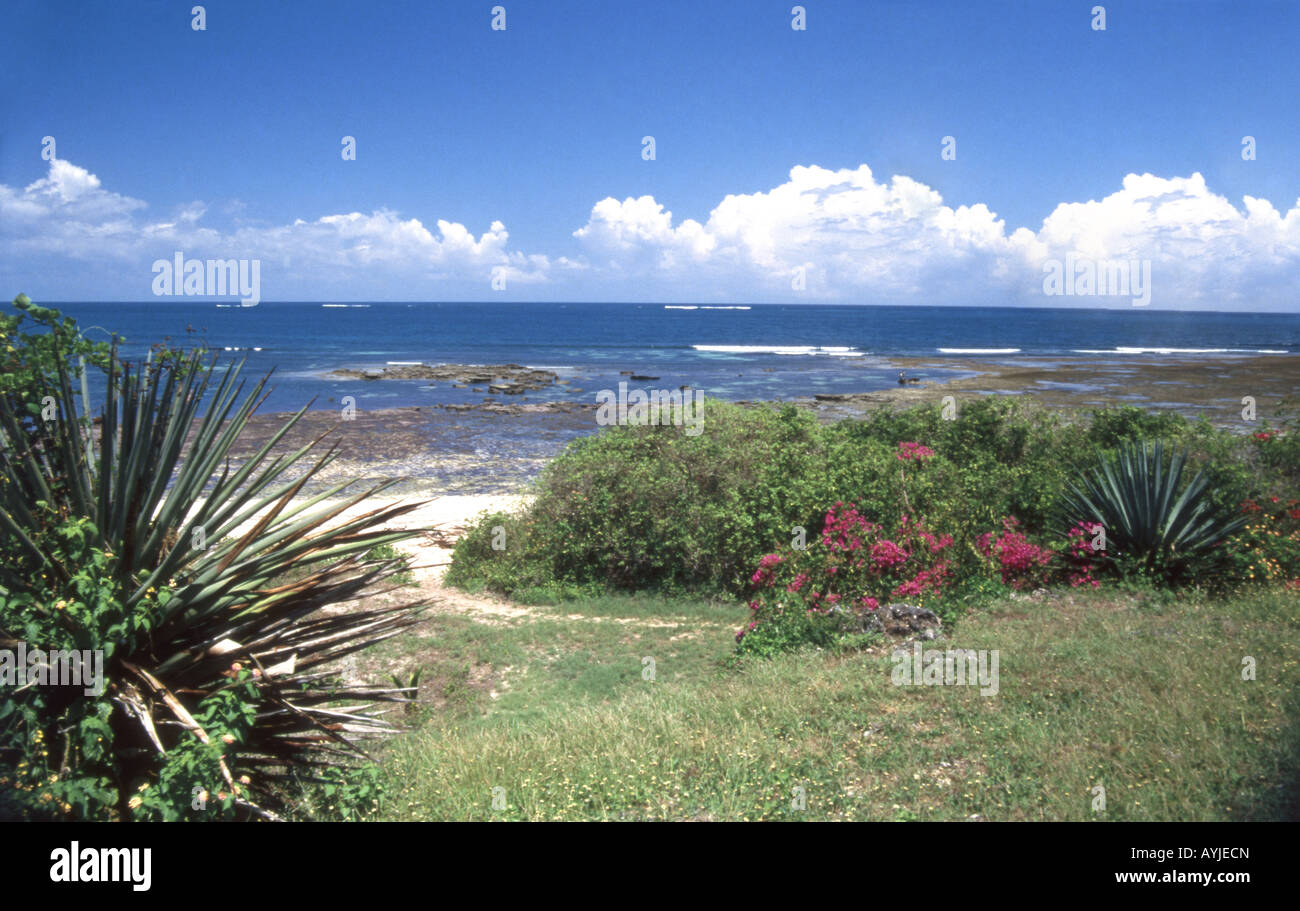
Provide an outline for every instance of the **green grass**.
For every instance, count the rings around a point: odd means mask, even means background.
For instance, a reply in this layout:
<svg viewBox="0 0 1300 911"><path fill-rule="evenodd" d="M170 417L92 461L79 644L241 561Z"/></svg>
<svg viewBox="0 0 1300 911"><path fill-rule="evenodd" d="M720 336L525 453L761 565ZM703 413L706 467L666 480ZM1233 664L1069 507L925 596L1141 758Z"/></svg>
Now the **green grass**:
<svg viewBox="0 0 1300 911"><path fill-rule="evenodd" d="M748 610L697 601L618 597L534 608L532 616L492 627L460 616L436 615L420 634L381 645L383 663L426 668L415 729L390 741L379 755L386 792L380 819L762 819L1215 820L1296 818L1300 758L1300 641L1293 595L1263 594L1232 600L1147 598L1129 593L1065 593L1055 601L1003 601L973 614L939 646L1000 650L1000 693L984 698L976 687L895 687L887 649L842 656L802 652L727 669L735 632ZM1106 812L1091 811L1095 785L1106 788ZM1255 658L1257 680L1241 680L1242 657ZM492 809L493 788L504 788L505 809ZM643 679L644 657L654 657L655 680ZM804 790L806 809L795 808L796 787Z"/></svg>

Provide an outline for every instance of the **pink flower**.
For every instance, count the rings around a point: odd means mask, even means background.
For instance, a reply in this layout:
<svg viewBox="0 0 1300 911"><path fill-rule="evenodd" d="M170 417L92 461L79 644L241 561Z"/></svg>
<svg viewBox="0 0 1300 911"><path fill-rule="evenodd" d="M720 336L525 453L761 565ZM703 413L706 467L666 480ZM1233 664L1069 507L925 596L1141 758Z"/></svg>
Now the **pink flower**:
<svg viewBox="0 0 1300 911"><path fill-rule="evenodd" d="M893 592L894 597L918 596L929 590L937 594L941 593L942 584L948 574L949 568L945 560L928 569L920 571L910 580L896 587Z"/></svg>
<svg viewBox="0 0 1300 911"><path fill-rule="evenodd" d="M775 582L773 568L784 560L781 555L773 553L764 556L760 559L759 568L751 577L751 583L756 586L761 585L772 586Z"/></svg>
<svg viewBox="0 0 1300 911"><path fill-rule="evenodd" d="M1004 532L996 540L990 532L980 536L977 543L982 553L998 562L1003 583L1018 589L1045 582L1045 573L1040 571L1056 557L1052 550L1031 543L1024 534L1014 530L1019 523L1013 516L1003 520Z"/></svg>
<svg viewBox="0 0 1300 911"><path fill-rule="evenodd" d="M915 442L900 442L895 455L897 460L904 461L924 461L934 456L935 452L930 448Z"/></svg>
<svg viewBox="0 0 1300 911"><path fill-rule="evenodd" d="M880 541L873 545L870 551L874 569L879 571L897 566L905 562L910 554L895 542L886 539Z"/></svg>

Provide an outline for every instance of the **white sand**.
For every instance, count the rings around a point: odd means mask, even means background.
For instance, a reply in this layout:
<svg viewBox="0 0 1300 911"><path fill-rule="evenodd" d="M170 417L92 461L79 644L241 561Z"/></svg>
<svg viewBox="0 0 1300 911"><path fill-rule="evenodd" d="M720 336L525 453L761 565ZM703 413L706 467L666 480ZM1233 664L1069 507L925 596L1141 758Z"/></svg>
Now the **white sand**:
<svg viewBox="0 0 1300 911"><path fill-rule="evenodd" d="M451 556L451 545L482 513L498 511L513 512L525 502L526 497L512 494L486 494L482 495L445 495L431 499L385 527L435 532L436 541L421 533L397 544L396 549L412 555L414 575L417 581L439 583L446 568ZM334 527L355 516L394 504L421 502L421 497L380 494L367 498L330 520L326 527ZM236 535L252 527L256 518L243 524L235 531ZM326 509L327 503L317 505L316 510Z"/></svg>
<svg viewBox="0 0 1300 911"><path fill-rule="evenodd" d="M420 530L433 529L453 539L452 544L482 514L488 512L515 512L527 499L521 495L499 494L453 495L441 496L400 517L389 527ZM396 544L397 549L412 555L414 559L414 573L417 580L439 581L447 568L443 565L451 559L451 548L430 540L423 534ZM343 514L358 513L393 503L418 502L418 498L380 495L367 500Z"/></svg>

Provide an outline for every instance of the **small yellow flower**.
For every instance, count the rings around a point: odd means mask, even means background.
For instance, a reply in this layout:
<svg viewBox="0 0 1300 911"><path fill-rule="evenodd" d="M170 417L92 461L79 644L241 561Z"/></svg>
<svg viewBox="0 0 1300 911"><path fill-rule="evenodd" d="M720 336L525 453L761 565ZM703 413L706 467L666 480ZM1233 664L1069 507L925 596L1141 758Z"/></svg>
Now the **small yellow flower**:
<svg viewBox="0 0 1300 911"><path fill-rule="evenodd" d="M132 797L128 802L129 807L132 809L137 809L141 806L142 802L142 798L138 795Z"/></svg>

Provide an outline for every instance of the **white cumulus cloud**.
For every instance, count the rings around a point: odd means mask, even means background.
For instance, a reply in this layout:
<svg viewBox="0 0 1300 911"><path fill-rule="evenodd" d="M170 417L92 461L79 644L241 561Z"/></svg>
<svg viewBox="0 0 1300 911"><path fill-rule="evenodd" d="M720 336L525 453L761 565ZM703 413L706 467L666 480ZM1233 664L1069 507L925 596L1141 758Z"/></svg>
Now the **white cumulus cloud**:
<svg viewBox="0 0 1300 911"><path fill-rule="evenodd" d="M219 210L237 216L226 231L207 225L208 203L196 201L174 207L171 217L150 219L146 202L106 190L97 176L71 162L53 160L46 176L20 189L0 184L0 270L17 273L73 258L108 283L126 281L131 287L103 287L105 296L131 296L147 285L153 260L181 251L191 258L262 258L272 299L306 298L348 289L353 293L436 299L455 281L484 297L494 276L557 299L646 299L928 304L1126 305L1125 301L1046 296L1043 265L1068 258L1150 261L1152 305L1158 308L1296 310L1300 275L1300 201L1282 210L1269 201L1245 195L1240 207L1209 188L1199 172L1183 178L1129 173L1117 190L1097 200L1059 203L1036 230L1012 230L985 204L951 206L936 190L902 174L879 180L867 165L837 171L815 166L794 166L785 182L766 191L722 196L705 221L675 218L665 204L651 196L601 199L592 206L587 222L572 233L579 256L514 250L504 222L496 219L479 235L460 223L440 218L429 224L386 208L330 214L274 225L250 223L242 217L244 204L229 200Z"/></svg>
<svg viewBox="0 0 1300 911"><path fill-rule="evenodd" d="M1098 260L1135 259L1152 261L1152 304L1174 308L1227 309L1296 309L1294 288L1300 275L1300 201L1283 215L1268 201L1245 196L1242 210L1209 189L1200 173L1187 178L1129 174L1117 191L1098 201L1059 204L1036 232L1023 228L1012 231L984 204L950 207L935 190L901 174L880 182L866 164L854 169L792 168L788 181L768 191L723 197L703 225L688 219L674 226L670 212L652 197L601 200L593 208L587 224L574 233L595 260L670 288L723 283L736 298L791 300L803 295L821 301L904 303L1092 304L1097 301L1044 295L1044 263L1069 257ZM792 288L798 270L806 277L803 291Z"/></svg>

